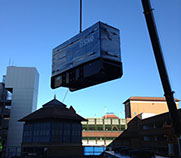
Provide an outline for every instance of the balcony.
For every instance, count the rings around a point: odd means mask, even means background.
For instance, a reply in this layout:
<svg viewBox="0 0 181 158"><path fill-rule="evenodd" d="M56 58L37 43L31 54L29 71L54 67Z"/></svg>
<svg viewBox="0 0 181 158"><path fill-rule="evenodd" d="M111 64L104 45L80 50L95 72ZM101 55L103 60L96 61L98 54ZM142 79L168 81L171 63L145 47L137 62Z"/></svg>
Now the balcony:
<svg viewBox="0 0 181 158"><path fill-rule="evenodd" d="M5 106L11 106L11 100L5 100ZM3 100L0 100L0 105L3 105Z"/></svg>

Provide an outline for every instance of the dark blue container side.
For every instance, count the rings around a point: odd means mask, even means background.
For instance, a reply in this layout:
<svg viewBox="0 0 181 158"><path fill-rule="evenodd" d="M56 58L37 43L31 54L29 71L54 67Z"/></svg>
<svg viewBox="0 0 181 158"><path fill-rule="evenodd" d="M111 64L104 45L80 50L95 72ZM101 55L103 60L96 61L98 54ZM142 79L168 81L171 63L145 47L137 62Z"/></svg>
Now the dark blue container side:
<svg viewBox="0 0 181 158"><path fill-rule="evenodd" d="M81 33L75 36L69 40L60 45L54 49L53 50L53 55L52 72L52 76L54 76L60 73L69 69L77 66L81 64L89 61L95 59L100 56L100 50L98 42L99 42L99 22L87 29Z"/></svg>
<svg viewBox="0 0 181 158"><path fill-rule="evenodd" d="M67 70L97 58L102 58L111 60L119 62L121 62L120 51L120 43L119 30L112 27L106 24L99 22L92 26L81 33L75 36L57 47L53 49L53 55L52 72L52 76L54 76Z"/></svg>

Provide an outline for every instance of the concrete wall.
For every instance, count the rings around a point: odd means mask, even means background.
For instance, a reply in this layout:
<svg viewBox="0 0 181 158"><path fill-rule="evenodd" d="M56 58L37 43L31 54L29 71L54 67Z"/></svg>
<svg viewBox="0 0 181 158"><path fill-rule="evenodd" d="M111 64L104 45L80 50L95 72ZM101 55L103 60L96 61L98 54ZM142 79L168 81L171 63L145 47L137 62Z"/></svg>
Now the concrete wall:
<svg viewBox="0 0 181 158"><path fill-rule="evenodd" d="M12 100L10 116L9 125L8 136L8 140L7 145L9 148L13 147L17 147L21 146L23 130L23 124L22 122L18 122L18 120L36 110L38 94L39 76L38 72L37 72L36 68L24 67L8 67L7 70L5 86L7 88L12 89Z"/></svg>

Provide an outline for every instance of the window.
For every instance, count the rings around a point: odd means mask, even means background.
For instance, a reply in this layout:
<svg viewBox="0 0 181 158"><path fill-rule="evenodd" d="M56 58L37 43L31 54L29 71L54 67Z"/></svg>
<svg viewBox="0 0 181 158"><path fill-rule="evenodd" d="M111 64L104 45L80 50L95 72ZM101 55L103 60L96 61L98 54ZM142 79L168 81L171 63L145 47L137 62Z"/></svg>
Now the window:
<svg viewBox="0 0 181 158"><path fill-rule="evenodd" d="M111 125L105 125L105 130L107 131L111 131Z"/></svg>
<svg viewBox="0 0 181 158"><path fill-rule="evenodd" d="M104 119L104 123L107 124L111 124L111 119Z"/></svg>
<svg viewBox="0 0 181 158"><path fill-rule="evenodd" d="M95 125L89 125L89 130L95 130Z"/></svg>
<svg viewBox="0 0 181 158"><path fill-rule="evenodd" d="M125 125L121 125L121 131L124 131L125 129Z"/></svg>
<svg viewBox="0 0 181 158"><path fill-rule="evenodd" d="M103 131L103 125L97 125L97 131Z"/></svg>
<svg viewBox="0 0 181 158"><path fill-rule="evenodd" d="M119 123L119 119L112 119L112 123L118 125Z"/></svg>
<svg viewBox="0 0 181 158"><path fill-rule="evenodd" d="M49 142L50 128L50 122L40 122L35 124L34 125L33 140L33 142L42 143L44 143Z"/></svg>
<svg viewBox="0 0 181 158"><path fill-rule="evenodd" d="M120 123L122 124L126 124L126 119L120 119Z"/></svg>
<svg viewBox="0 0 181 158"><path fill-rule="evenodd" d="M73 123L72 125L72 129L70 134L72 135L71 140L72 143L80 143L82 140L81 136L82 134L82 125L78 123ZM85 126L87 126L86 124Z"/></svg>
<svg viewBox="0 0 181 158"><path fill-rule="evenodd" d="M52 129L51 127L51 142L62 143L63 135L62 131L63 133L63 123L61 122L56 121L58 122L52 122L51 125Z"/></svg>
<svg viewBox="0 0 181 158"><path fill-rule="evenodd" d="M96 124L103 124L103 119L101 118L102 119L98 118L96 120Z"/></svg>
<svg viewBox="0 0 181 158"><path fill-rule="evenodd" d="M88 124L95 124L95 119L88 119Z"/></svg>
<svg viewBox="0 0 181 158"><path fill-rule="evenodd" d="M82 125L82 128L84 131L87 130L87 123L86 125Z"/></svg>
<svg viewBox="0 0 181 158"><path fill-rule="evenodd" d="M119 131L119 126L117 125L112 125L113 131Z"/></svg>
<svg viewBox="0 0 181 158"><path fill-rule="evenodd" d="M23 138L23 142L30 143L32 140L32 124L28 123L29 124L25 123L24 125Z"/></svg>
<svg viewBox="0 0 181 158"><path fill-rule="evenodd" d="M96 140L96 137L89 137L89 140Z"/></svg>
<svg viewBox="0 0 181 158"><path fill-rule="evenodd" d="M64 131L63 142L66 143L70 143L71 139L70 134L70 130L71 132L72 127L70 122L65 122L64 125ZM76 132L76 134L77 134L77 133Z"/></svg>
<svg viewBox="0 0 181 158"><path fill-rule="evenodd" d="M87 121L83 121L81 122L82 124L83 125L87 124Z"/></svg>
<svg viewBox="0 0 181 158"><path fill-rule="evenodd" d="M33 135L34 136L39 136L39 130L35 129L34 128Z"/></svg>
<svg viewBox="0 0 181 158"><path fill-rule="evenodd" d="M39 137L33 137L33 142L34 142L38 143L39 141Z"/></svg>

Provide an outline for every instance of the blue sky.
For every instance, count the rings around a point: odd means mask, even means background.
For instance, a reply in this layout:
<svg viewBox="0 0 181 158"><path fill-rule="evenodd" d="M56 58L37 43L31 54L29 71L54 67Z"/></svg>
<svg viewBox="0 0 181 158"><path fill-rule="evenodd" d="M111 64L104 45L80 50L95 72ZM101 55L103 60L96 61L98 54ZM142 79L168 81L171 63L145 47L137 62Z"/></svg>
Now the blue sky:
<svg viewBox="0 0 181 158"><path fill-rule="evenodd" d="M84 117L102 117L105 112L105 105L107 108L107 112L113 112L118 116L124 117L124 107L122 103L131 96L145 96L162 97L164 93L162 87L152 49L142 7L141 0L83 0L83 30L89 27L99 21L112 25L120 30L121 46L121 52L123 67L123 74L122 78L95 86L74 92L68 92L67 96L64 103L68 106L72 105L76 111ZM55 93L59 101L62 101L67 90L66 88L59 88L53 91L50 87L50 83L52 58L52 49L72 37L79 33L79 0L0 0L0 76L6 73L6 68L11 62L11 65L30 67L36 67L40 75L39 86L38 109L43 104L52 99ZM175 92L175 97L181 100L181 51L181 0L176 0L173 1L167 0L162 1L158 0L151 0L156 23L165 60L172 88Z"/></svg>

